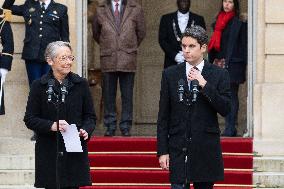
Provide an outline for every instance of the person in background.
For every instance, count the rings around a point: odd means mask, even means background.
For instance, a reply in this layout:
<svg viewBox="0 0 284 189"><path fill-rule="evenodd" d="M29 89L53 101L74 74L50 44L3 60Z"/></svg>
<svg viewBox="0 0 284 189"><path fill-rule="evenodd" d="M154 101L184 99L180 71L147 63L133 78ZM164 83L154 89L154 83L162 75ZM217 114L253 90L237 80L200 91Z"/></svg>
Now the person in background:
<svg viewBox="0 0 284 189"><path fill-rule="evenodd" d="M53 0L26 0L24 4L20 5L13 5L16 0L5 0L4 5L5 9L11 9L12 14L24 17L26 31L25 32L24 45L22 55L22 60L24 58L28 77L29 85L31 87L32 82L48 72L50 67L45 60L44 53L46 48L49 43L60 40L68 42L69 38L68 9L64 4L57 3ZM31 140L35 140L37 135L33 135Z"/></svg>
<svg viewBox="0 0 284 189"><path fill-rule="evenodd" d="M181 46L181 36L184 32L186 28L196 25L198 25L206 29L206 25L203 17L196 14L190 11L191 0L176 0L178 10L172 13L166 14L161 17L159 29L159 43L161 47L165 54L164 64L164 68L181 63L185 61L182 51Z"/></svg>
<svg viewBox="0 0 284 189"><path fill-rule="evenodd" d="M133 116L133 97L134 79L136 70L137 58L137 51L139 46L144 38L146 33L144 15L142 8L135 0L106 0L101 4L97 6L93 22L93 36L95 40L100 46L100 58L101 70L103 74L103 89L104 111L104 126L107 128L104 136L114 136L117 126L116 103L117 83L119 83L121 93L122 107L121 117L119 125L122 136L130 136L130 130L132 126Z"/></svg>
<svg viewBox="0 0 284 189"><path fill-rule="evenodd" d="M62 135L59 136L59 151L64 153L59 159L59 178L61 188L68 189L77 189L81 186L91 185L90 172L88 157L87 142L90 138L95 128L96 122L96 116L93 107L93 103L89 87L87 80L72 72L71 68L74 62L75 58L72 54L72 49L69 43L61 41L51 42L47 47L45 54L46 60L52 69L45 75L33 82L28 99L24 120L26 127L37 133L37 139L35 147L35 187L50 189L56 188L56 150L57 112L54 103L48 103L48 96L46 92L48 90L50 81L54 81L53 90L55 94L52 97L52 101L56 100L56 96L60 99L62 98L61 89L63 82L67 83L67 89L68 93L65 99L65 103L59 105L59 128L60 132L64 132L68 129L70 124L76 124L80 138L83 152L66 152Z"/></svg>
<svg viewBox="0 0 284 189"><path fill-rule="evenodd" d="M0 115L4 115L5 113L4 99L4 95L3 84L5 83L6 77L9 71L11 71L12 61L13 60L14 46L13 33L10 25L11 17L11 12L2 8L0 8L0 41L2 46L2 50L0 54L0 80L1 84L0 89Z"/></svg>
<svg viewBox="0 0 284 189"><path fill-rule="evenodd" d="M239 0L222 0L221 8L216 20L213 24L214 31L211 37L210 42L208 48L208 52L209 62L214 64L224 69L228 70L230 77L230 87L232 96L231 100L231 104L232 104L230 113L225 117L225 129L222 135L232 137L237 135L237 131L236 127L237 123L239 106L239 102L238 93L240 84L244 83L246 79L247 55L247 22L240 19Z"/></svg>
<svg viewBox="0 0 284 189"><path fill-rule="evenodd" d="M195 189L213 189L214 181L219 181L224 179L224 171L220 139L220 132L217 114L218 113L224 116L228 114L230 110L230 86L229 75L227 70L218 67L207 62L203 57L207 49L207 43L208 37L205 30L199 26L193 26L190 28L186 29L181 38L182 49L186 62L173 66L169 67L163 71L161 83L159 110L157 124L157 154L159 158L159 162L162 169L170 171L170 180L172 189L189 189L192 181ZM198 83L198 87L199 93L195 93L197 96L194 102L193 82L195 79ZM182 99L178 89L182 80L183 81L182 88L183 86Z"/></svg>

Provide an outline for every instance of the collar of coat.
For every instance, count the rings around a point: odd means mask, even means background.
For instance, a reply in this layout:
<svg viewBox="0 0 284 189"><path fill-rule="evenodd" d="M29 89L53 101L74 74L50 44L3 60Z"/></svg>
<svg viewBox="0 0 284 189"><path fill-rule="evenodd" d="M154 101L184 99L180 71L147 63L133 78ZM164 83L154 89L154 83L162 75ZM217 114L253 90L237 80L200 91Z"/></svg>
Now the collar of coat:
<svg viewBox="0 0 284 189"><path fill-rule="evenodd" d="M76 74L72 72L70 72L66 77L68 80L68 85L69 83L68 87L71 88L71 87L75 85L74 84L83 82L84 80L83 78ZM53 72L51 69L47 74L42 77L41 76L40 82L42 85L46 85L47 84L49 79L54 79Z"/></svg>
<svg viewBox="0 0 284 189"><path fill-rule="evenodd" d="M125 5L127 4L127 0L122 0L122 4ZM110 5L112 0L107 0L107 4ZM131 1L130 0L130 2L131 2Z"/></svg>
<svg viewBox="0 0 284 189"><path fill-rule="evenodd" d="M188 84L188 83L186 75L186 62L179 64L177 66L176 72L177 70L176 74L178 75L178 78L183 79L185 82L186 87ZM213 65L210 63L205 59L204 60L204 66L202 71L201 74L204 78L206 80L208 80L212 72L213 68L216 65ZM186 92L190 92L189 91L187 87L185 88Z"/></svg>

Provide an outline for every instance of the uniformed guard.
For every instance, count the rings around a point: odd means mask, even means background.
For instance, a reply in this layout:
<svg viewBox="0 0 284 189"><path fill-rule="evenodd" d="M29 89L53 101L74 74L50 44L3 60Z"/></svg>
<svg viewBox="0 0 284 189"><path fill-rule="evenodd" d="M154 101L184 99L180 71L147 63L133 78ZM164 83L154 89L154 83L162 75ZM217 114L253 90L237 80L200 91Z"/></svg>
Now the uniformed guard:
<svg viewBox="0 0 284 189"><path fill-rule="evenodd" d="M13 58L14 48L13 35L11 27L9 21L10 23L11 17L11 11L0 8L0 41L1 45L0 56L0 78L1 82L0 89L0 115L1 115L5 114L4 101L4 93L3 86L7 74L11 69L12 62Z"/></svg>
<svg viewBox="0 0 284 189"><path fill-rule="evenodd" d="M57 3L53 0L26 0L24 4L20 5L13 5L16 0L5 0L4 7L11 10L13 15L23 16L25 23L26 30L25 34L23 51L22 53L22 57L25 61L30 87L32 82L48 72L50 68L48 64L46 63L44 55L45 50L48 44L55 41L64 41L69 42L69 32L68 15L67 13L68 9L65 5ZM34 140L34 137L31 138Z"/></svg>

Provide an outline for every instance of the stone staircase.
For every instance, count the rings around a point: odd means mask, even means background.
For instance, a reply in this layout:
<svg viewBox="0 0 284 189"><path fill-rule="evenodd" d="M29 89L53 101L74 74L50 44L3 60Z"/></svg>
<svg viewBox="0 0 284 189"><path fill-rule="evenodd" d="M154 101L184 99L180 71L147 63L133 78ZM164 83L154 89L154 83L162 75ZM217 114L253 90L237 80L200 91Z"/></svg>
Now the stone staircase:
<svg viewBox="0 0 284 189"><path fill-rule="evenodd" d="M20 138L4 137L0 137L0 189L33 189L34 177L34 142L32 142L28 139Z"/></svg>
<svg viewBox="0 0 284 189"><path fill-rule="evenodd" d="M34 142L32 142L27 138L0 137L0 189L34 189L33 185L34 181ZM261 157L254 157L254 167L256 171L254 174L254 185L262 186L268 188L284 188L284 156L265 156ZM149 127L153 129L152 126L146 126L144 129L140 126L139 130L149 130ZM138 126L132 131L138 130Z"/></svg>
<svg viewBox="0 0 284 189"><path fill-rule="evenodd" d="M256 171L253 177L253 181L255 185L262 185L268 188L284 188L284 156L265 156L261 157L255 157L254 160L254 167Z"/></svg>

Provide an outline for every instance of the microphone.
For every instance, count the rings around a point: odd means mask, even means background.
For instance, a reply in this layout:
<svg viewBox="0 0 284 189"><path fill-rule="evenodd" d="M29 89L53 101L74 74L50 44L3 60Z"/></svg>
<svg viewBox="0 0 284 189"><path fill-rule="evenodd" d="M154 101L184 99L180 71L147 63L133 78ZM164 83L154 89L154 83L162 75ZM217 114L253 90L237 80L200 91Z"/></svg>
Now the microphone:
<svg viewBox="0 0 284 189"><path fill-rule="evenodd" d="M62 103L65 103L65 100L66 96L68 93L67 89L68 85L68 81L69 80L65 79L62 81L61 92L61 99Z"/></svg>
<svg viewBox="0 0 284 189"><path fill-rule="evenodd" d="M49 79L48 82L48 88L46 92L48 96L48 102L51 102L52 98L53 93L54 95L53 88L55 84L55 80L53 79Z"/></svg>
<svg viewBox="0 0 284 189"><path fill-rule="evenodd" d="M183 102L184 87L185 82L183 81L185 80L181 79L178 81L178 90L179 102Z"/></svg>
<svg viewBox="0 0 284 189"><path fill-rule="evenodd" d="M194 79L196 80L191 81L193 95L192 102L196 102L197 96L197 95L199 92L198 88L199 84L198 80Z"/></svg>

